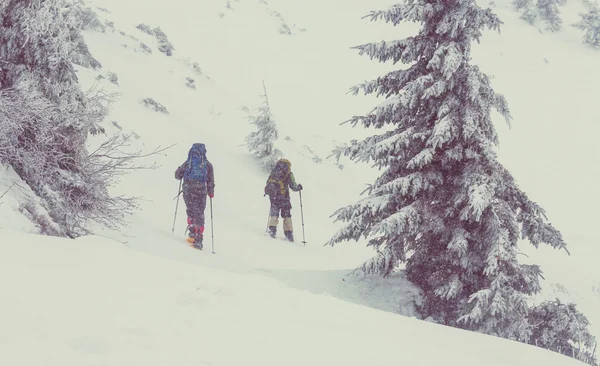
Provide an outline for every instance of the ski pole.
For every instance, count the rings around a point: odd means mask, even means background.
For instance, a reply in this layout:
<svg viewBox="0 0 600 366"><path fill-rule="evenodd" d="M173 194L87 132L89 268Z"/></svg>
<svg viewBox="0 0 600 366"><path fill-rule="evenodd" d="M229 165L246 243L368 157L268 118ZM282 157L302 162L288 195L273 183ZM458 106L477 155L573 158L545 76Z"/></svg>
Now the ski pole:
<svg viewBox="0 0 600 366"><path fill-rule="evenodd" d="M181 193L182 181L183 180L180 180L180 184L179 186L177 199L176 208L174 216L173 226L172 229L172 233L174 233L175 226L177 213L178 209L179 198Z"/></svg>
<svg viewBox="0 0 600 366"><path fill-rule="evenodd" d="M299 191L300 199L301 213L302 223L303 239L302 243L305 245L306 244L305 237L305 232L304 223L303 212L302 195L301 190Z"/></svg>
<svg viewBox="0 0 600 366"><path fill-rule="evenodd" d="M211 232L212 250L212 254L216 254L214 250L214 237L213 220L213 213L212 202L212 198L210 198L210 202L211 218Z"/></svg>

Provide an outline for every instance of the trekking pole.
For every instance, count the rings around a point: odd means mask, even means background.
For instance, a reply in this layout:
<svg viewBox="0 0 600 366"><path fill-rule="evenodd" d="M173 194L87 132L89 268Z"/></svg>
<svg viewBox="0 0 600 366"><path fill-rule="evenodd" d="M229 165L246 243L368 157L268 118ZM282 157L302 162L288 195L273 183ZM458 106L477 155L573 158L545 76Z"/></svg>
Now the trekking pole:
<svg viewBox="0 0 600 366"><path fill-rule="evenodd" d="M178 209L179 198L181 193L182 181L181 179L178 191L177 199L176 208L174 216L173 226L172 229L172 233L174 233L175 226L177 213Z"/></svg>
<svg viewBox="0 0 600 366"><path fill-rule="evenodd" d="M299 191L300 199L301 212L302 224L303 239L302 243L305 245L306 244L305 237L304 221L303 214L302 194L301 192L302 190Z"/></svg>
<svg viewBox="0 0 600 366"><path fill-rule="evenodd" d="M265 231L266 232L268 233L269 231L268 226L269 226L270 210L267 216L267 220L266 224ZM266 196L266 192L263 196L264 197Z"/></svg>
<svg viewBox="0 0 600 366"><path fill-rule="evenodd" d="M268 214L267 218L266 229L265 227L265 232L269 232L269 224L270 214Z"/></svg>
<svg viewBox="0 0 600 366"><path fill-rule="evenodd" d="M213 220L213 213L212 202L212 198L210 198L210 202L211 218L211 231L212 249L212 254L216 254L214 250L214 237Z"/></svg>

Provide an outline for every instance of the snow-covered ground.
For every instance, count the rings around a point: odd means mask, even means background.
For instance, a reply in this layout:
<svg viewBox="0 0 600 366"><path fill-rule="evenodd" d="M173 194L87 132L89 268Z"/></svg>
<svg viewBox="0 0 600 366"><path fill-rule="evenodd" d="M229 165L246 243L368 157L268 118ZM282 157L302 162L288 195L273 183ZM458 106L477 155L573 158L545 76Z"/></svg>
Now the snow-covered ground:
<svg viewBox="0 0 600 366"><path fill-rule="evenodd" d="M146 198L123 232L98 231L99 236L70 241L31 235L35 228L15 211L29 192L10 169L0 173L0 196L9 188L0 207L0 365L167 365L375 364L548 365L568 365L577 361L534 347L444 327L412 319L419 292L400 275L387 279L362 279L346 275L373 254L362 242L323 247L338 226L329 218L335 209L353 202L378 171L342 160L342 170L328 156L335 145L370 133L338 124L373 107L379 101L371 97L345 95L349 87L393 68L357 55L350 47L366 42L401 38L415 31L414 24L398 27L359 19L371 10L392 4L394 0L362 2L310 0L299 2L248 0L227 1L93 0L101 18L115 23L104 32L84 32L92 54L104 65L100 71L78 68L79 79L86 89L95 83L98 74L117 73L118 86L103 78L98 85L120 94L107 121L107 133L136 133L135 145L146 150L174 145L162 155L152 157L161 167L128 175L114 191ZM541 264L547 280L537 301L556 296L575 301L592 323L592 331L600 337L600 276L594 264L597 253L594 209L600 201L594 190L600 167L594 140L600 113L595 106L600 77L596 71L600 55L581 44L579 31L568 28L556 34L540 33L504 5L494 8L505 23L500 35L486 31L481 44L474 46L474 61L493 77L493 87L507 97L514 121L510 130L499 117L500 158L530 197L546 209L550 220L564 233L572 256L542 248L536 251L523 242L523 259ZM307 244L302 246L302 222L298 194L292 200L296 244L271 239L264 235L269 203L262 193L266 177L242 145L250 129L243 106L252 110L260 105L264 82L280 133L279 147L292 162L292 170L304 188L302 209ZM215 168L216 192L213 202L213 222L208 206L205 252L194 251L184 242L185 205L180 201L174 234L171 230L178 186L173 174L193 142L204 142ZM139 23L161 28L175 47L172 57L158 51L155 39L135 28ZM151 98L165 106L170 114L155 113L140 104L143 98ZM566 26L576 17L578 2L574 2L565 14ZM196 75L188 63L197 61L204 74ZM196 78L196 90L186 87L186 77ZM278 33L284 21L293 34ZM140 40L153 50L149 55L140 48ZM213 233L216 255L210 254ZM92 146L106 137L91 138Z"/></svg>
<svg viewBox="0 0 600 366"><path fill-rule="evenodd" d="M3 365L112 365L213 365L218 366L265 365L395 365L399 363L413 365L459 364L466 365L578 365L578 361L523 344L441 326L346 302L326 294L314 294L296 289L261 274L241 273L187 264L137 252L111 240L93 237L70 240L3 232L0 250L0 321L0 360ZM213 256L209 253L193 253L189 256Z"/></svg>

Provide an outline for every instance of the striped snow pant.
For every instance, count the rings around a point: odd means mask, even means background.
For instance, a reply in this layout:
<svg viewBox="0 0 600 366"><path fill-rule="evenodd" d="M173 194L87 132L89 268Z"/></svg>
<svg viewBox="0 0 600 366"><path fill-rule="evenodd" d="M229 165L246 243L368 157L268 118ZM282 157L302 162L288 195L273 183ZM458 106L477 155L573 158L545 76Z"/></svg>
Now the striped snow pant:
<svg viewBox="0 0 600 366"><path fill-rule="evenodd" d="M268 225L271 229L272 227L277 228L280 214L283 219L283 228L284 232L288 231L293 232L293 226L291 216L291 202L289 198L285 199L270 199L270 208Z"/></svg>

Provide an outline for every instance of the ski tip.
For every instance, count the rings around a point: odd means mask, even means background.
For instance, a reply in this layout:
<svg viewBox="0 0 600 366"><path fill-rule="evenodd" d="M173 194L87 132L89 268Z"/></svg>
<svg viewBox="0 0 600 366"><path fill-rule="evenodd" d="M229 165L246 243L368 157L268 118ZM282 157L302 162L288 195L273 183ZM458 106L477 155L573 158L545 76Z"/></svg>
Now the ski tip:
<svg viewBox="0 0 600 366"><path fill-rule="evenodd" d="M186 238L186 242L190 243L188 244L192 244L196 241L192 238Z"/></svg>

